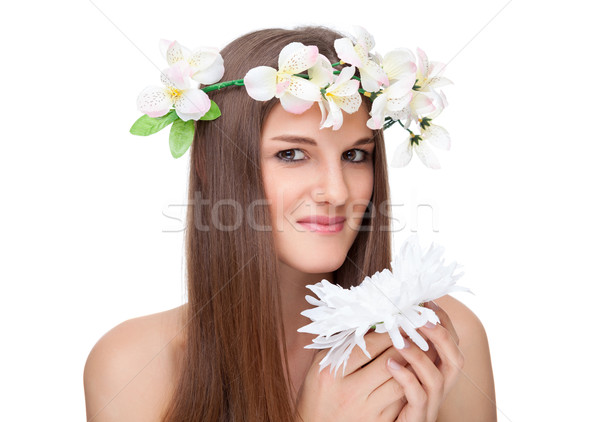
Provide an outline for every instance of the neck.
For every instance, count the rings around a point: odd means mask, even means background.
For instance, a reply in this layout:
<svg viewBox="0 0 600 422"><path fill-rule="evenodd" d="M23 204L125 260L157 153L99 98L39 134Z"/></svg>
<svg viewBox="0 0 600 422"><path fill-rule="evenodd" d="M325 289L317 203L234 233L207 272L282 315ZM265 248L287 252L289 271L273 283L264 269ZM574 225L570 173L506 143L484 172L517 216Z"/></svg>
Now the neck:
<svg viewBox="0 0 600 422"><path fill-rule="evenodd" d="M333 280L333 273L322 273L314 274L304 273L290 267L280 261L279 266L279 283L281 290L283 320L286 339L286 346L290 352L296 351L300 349L311 342L315 335L296 332L299 328L310 323L310 319L301 315L299 313L312 307L305 299L306 294L312 294L310 290L306 288L306 285L315 284L324 279L331 281Z"/></svg>
<svg viewBox="0 0 600 422"><path fill-rule="evenodd" d="M305 286L317 283L324 279L332 281L333 273L324 273L312 274L300 272L280 262L279 267L279 281L281 296L282 312L285 336L285 343L291 379L292 395L296 397L317 350L303 348L312 342L314 335L305 333L300 333L296 330L312 321L308 318L299 314L303 311L312 307L306 300L305 295L313 293Z"/></svg>

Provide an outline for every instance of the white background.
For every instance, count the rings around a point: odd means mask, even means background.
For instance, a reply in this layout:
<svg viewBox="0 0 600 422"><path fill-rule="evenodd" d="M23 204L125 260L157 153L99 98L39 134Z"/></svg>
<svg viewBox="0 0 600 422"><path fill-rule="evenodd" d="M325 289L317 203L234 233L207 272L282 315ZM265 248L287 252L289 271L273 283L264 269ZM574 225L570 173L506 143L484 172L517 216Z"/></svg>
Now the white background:
<svg viewBox="0 0 600 422"><path fill-rule="evenodd" d="M248 2L247 6L227 2L82 0L78 1L3 3L0 18L2 37L2 110L0 166L1 194L0 316L2 343L0 350L0 420L85 420L82 371L90 349L105 332L124 320L178 306L184 302L183 219L189 155L175 161L169 154L167 132L145 138L129 135L129 127L140 115L135 106L136 95L147 85L158 83L158 69L164 65L157 46L159 38L175 39L192 48L203 45L221 47L242 33L266 27L318 23L344 30L352 24L364 25L374 36L381 54L395 47L423 48L432 60L448 63L446 74L455 84L444 89L450 104L437 121L449 130L454 144L450 153L439 152L442 171L426 170L416 158L406 169L391 170L391 184L403 229L395 235L398 242L418 228L423 243L433 240L446 246L447 257L463 264L466 272L461 282L476 293L456 295L474 310L487 328L493 359L500 421L536 421L589 420L596 417L598 362L594 356L598 322L595 310L600 278L597 264L599 234L597 188L600 146L596 123L599 99L597 46L591 40L600 36L593 2L461 1L330 2L299 0L292 2ZM388 155L405 135L398 129L387 134Z"/></svg>

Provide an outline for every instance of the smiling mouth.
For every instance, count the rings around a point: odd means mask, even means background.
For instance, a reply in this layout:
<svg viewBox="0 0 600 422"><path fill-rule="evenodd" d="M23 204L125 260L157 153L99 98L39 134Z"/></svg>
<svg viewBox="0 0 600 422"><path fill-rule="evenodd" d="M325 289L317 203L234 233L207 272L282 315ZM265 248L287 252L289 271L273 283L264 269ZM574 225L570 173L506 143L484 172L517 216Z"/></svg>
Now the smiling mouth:
<svg viewBox="0 0 600 422"><path fill-rule="evenodd" d="M323 216L313 216L299 220L298 219L298 223L312 232L325 233L335 233L339 232L343 229L346 218L344 217L337 217L331 218Z"/></svg>

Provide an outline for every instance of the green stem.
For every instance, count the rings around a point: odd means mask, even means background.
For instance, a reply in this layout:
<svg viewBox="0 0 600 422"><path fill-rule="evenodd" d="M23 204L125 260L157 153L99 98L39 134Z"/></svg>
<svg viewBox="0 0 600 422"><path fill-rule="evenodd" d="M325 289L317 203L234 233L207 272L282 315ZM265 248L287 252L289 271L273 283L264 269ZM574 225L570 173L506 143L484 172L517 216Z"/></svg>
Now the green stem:
<svg viewBox="0 0 600 422"><path fill-rule="evenodd" d="M332 67L335 67L341 65L341 62L337 62L333 64L332 63Z"/></svg>
<svg viewBox="0 0 600 422"><path fill-rule="evenodd" d="M219 90L223 88L235 85L236 86L244 86L244 82L243 79L237 79L239 80L235 80L223 82L211 85L201 88L205 93L210 92L215 90Z"/></svg>
<svg viewBox="0 0 600 422"><path fill-rule="evenodd" d="M411 136L414 136L414 134L411 130L404 126L400 120L395 120L388 116L388 117L385 118L386 121L385 121L383 129L386 129L392 126L396 122L400 124L403 128L409 132Z"/></svg>

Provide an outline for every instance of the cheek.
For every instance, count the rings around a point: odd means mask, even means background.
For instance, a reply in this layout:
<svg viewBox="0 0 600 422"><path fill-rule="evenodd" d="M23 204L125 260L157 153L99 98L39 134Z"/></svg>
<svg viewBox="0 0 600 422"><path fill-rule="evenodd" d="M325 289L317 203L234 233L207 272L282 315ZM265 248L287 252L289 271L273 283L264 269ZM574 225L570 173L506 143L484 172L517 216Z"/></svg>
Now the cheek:
<svg viewBox="0 0 600 422"><path fill-rule="evenodd" d="M367 202L371 198L373 190L373 181L374 179L372 171L368 172L363 172L355 178L350 184L351 197L354 199L366 200Z"/></svg>
<svg viewBox="0 0 600 422"><path fill-rule="evenodd" d="M361 177L355 179L351 186L351 202L347 211L349 218L354 222L350 224L352 228L359 226L364 216L373 193L373 177L372 172L366 174L362 173Z"/></svg>
<svg viewBox="0 0 600 422"><path fill-rule="evenodd" d="M295 191L299 188L298 183L294 183L294 179L287 178L280 174L278 172L276 168L270 168L267 166L264 170L263 182L265 190L265 194L272 217L275 220L279 214L279 216L283 215L293 204L295 195Z"/></svg>

